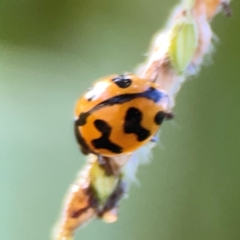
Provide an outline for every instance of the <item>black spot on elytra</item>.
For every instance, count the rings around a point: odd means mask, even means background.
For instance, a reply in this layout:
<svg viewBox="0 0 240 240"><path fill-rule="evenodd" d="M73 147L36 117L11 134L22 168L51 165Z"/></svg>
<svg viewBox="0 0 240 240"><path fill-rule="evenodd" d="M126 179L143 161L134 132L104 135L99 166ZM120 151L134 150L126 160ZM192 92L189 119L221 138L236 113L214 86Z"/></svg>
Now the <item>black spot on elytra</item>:
<svg viewBox="0 0 240 240"><path fill-rule="evenodd" d="M90 110L89 112L84 112L80 113L79 117L76 121L76 123L78 126L82 126L86 124L87 117L91 114Z"/></svg>
<svg viewBox="0 0 240 240"><path fill-rule="evenodd" d="M92 145L93 143L94 148L99 149L106 149L114 153L120 153L122 152L122 148L116 144L112 143L109 139L110 134L112 129L107 122L98 119L94 121L94 124L98 131L99 131L103 134L102 135L100 138L92 140Z"/></svg>
<svg viewBox="0 0 240 240"><path fill-rule="evenodd" d="M139 109L132 107L128 109L128 110L125 117L124 128L124 132L129 134L132 133L136 134L137 136L138 141L143 141L147 139L150 135L151 134L149 130L146 129L141 126L142 116L143 115L141 111Z"/></svg>
<svg viewBox="0 0 240 240"><path fill-rule="evenodd" d="M141 93L123 94L115 96L104 101L98 104L89 111L88 112L84 112L79 115L79 119L76 121L77 125L82 126L86 124L88 116L89 116L94 112L102 108L107 106L111 106L117 104L122 104L126 102L130 101L137 98L146 98L153 101L153 102L157 102L161 100L164 96L167 96L164 93L152 87L149 87L146 91Z"/></svg>
<svg viewBox="0 0 240 240"><path fill-rule="evenodd" d="M154 118L154 122L158 125L162 125L161 124L165 118L165 113L163 111L159 111L159 113L158 111Z"/></svg>
<svg viewBox="0 0 240 240"><path fill-rule="evenodd" d="M119 87L122 88L127 88L132 84L132 80L126 75L120 75L116 77L111 80Z"/></svg>
<svg viewBox="0 0 240 240"><path fill-rule="evenodd" d="M91 152L85 140L81 135L78 129L78 127L76 123L74 125L74 131L76 140L80 146L81 150L82 153L86 155L90 153Z"/></svg>

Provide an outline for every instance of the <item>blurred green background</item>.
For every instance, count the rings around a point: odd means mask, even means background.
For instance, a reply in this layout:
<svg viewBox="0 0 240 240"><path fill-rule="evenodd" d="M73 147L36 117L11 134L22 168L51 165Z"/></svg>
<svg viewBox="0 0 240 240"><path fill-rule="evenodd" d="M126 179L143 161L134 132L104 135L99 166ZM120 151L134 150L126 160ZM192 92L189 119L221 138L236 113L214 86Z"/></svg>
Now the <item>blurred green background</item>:
<svg viewBox="0 0 240 240"><path fill-rule="evenodd" d="M73 135L72 117L75 101L90 85L96 79L105 75L133 70L137 64L143 61L151 36L162 26L176 1L153 0L149 1L139 0L112 1L74 0L0 0L0 195L0 239L9 240L48 240L53 225L59 215L63 197L78 171L84 164L85 158L80 154ZM162 147L154 148L154 157L150 165L140 168L138 174L142 187L132 187L128 199L122 202L119 221L109 225L96 220L77 233L76 239L93 240L109 239L123 240L240 240L240 130L239 126L240 108L238 104L240 99L240 69L239 65L240 51L239 11L240 1L233 1L232 6L234 13L230 20L220 14L214 21L213 28L220 39L211 65L203 68L199 76L186 83L179 94L175 108L176 118L172 123L165 123L161 136Z"/></svg>

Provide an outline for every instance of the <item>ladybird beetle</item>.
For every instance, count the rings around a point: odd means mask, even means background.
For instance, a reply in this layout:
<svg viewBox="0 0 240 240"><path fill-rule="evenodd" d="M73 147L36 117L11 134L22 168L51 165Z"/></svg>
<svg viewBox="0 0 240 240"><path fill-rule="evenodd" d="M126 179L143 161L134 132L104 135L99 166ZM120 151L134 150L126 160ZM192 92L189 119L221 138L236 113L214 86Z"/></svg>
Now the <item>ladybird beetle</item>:
<svg viewBox="0 0 240 240"><path fill-rule="evenodd" d="M96 82L91 89L82 96L77 102L75 110L75 123L74 125L76 138L79 144L81 149L84 154L92 153L104 156L113 156L131 153L153 138L160 126L162 122L165 118L169 118L169 113L167 112L169 101L168 95L163 91L158 89L157 84L147 80L142 79L132 74L125 74L123 75L114 75L103 78Z"/></svg>

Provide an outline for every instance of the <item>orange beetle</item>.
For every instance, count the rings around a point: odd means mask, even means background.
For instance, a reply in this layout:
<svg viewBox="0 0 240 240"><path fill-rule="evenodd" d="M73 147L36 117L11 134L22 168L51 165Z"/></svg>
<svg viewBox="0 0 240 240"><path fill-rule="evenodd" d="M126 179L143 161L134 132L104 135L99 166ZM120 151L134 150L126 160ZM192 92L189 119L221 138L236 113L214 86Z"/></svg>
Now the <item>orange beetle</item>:
<svg viewBox="0 0 240 240"><path fill-rule="evenodd" d="M104 156L113 156L131 153L149 141L155 135L163 120L169 116L167 112L169 101L168 95L163 91L159 90L157 84L140 78L132 74L125 74L123 75L114 75L103 78L96 82L91 89L82 96L77 102L75 110L75 130L76 138L84 154L92 153Z"/></svg>

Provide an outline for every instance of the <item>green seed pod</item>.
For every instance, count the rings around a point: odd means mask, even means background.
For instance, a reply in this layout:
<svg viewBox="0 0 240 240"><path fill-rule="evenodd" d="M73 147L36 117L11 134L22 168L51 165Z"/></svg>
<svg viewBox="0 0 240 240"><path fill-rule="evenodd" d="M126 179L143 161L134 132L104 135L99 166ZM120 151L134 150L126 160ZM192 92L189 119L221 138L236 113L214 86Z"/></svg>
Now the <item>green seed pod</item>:
<svg viewBox="0 0 240 240"><path fill-rule="evenodd" d="M196 26L196 24L194 20L184 19L184 20L177 22L173 28L171 34L171 38L168 55L169 55L170 61L175 71L179 74L184 74L184 73L186 69L189 65L196 51L198 43L198 34Z"/></svg>
<svg viewBox="0 0 240 240"><path fill-rule="evenodd" d="M97 161L94 163L93 163L90 173L91 184L94 189L94 190L97 195L97 197L101 204L104 204L105 202L113 192L115 189L118 182L118 180L115 176L111 175L107 175L105 169L99 165Z"/></svg>

